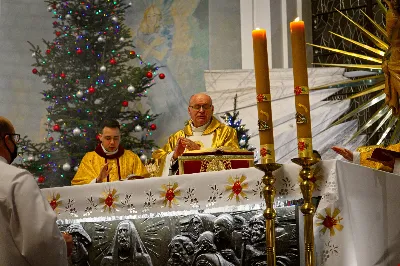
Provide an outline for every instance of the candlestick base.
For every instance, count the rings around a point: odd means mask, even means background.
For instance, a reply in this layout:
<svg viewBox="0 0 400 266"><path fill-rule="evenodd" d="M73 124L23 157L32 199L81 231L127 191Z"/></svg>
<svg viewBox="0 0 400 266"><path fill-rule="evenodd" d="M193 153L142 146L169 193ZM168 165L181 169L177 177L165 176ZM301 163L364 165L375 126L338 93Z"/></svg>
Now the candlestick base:
<svg viewBox="0 0 400 266"><path fill-rule="evenodd" d="M260 170L264 171L264 176L262 177L262 181L264 185L263 191L264 199L266 204L266 208L263 214L266 220L266 237L267 265L272 266L276 266L276 260L275 237L275 224L276 212L273 206L275 196L276 192L274 185L275 181L275 177L273 176L273 172L279 169L283 165L272 162L270 163L256 164L255 167Z"/></svg>
<svg viewBox="0 0 400 266"><path fill-rule="evenodd" d="M313 227L313 217L315 213L315 207L312 203L312 195L314 188L314 184L313 171L310 167L320 161L320 158L306 157L301 158L293 158L292 162L302 167L299 174L301 179L300 186L302 194L304 199L304 203L301 207L301 211L304 216L304 232L305 254L305 266L315 266L314 236Z"/></svg>

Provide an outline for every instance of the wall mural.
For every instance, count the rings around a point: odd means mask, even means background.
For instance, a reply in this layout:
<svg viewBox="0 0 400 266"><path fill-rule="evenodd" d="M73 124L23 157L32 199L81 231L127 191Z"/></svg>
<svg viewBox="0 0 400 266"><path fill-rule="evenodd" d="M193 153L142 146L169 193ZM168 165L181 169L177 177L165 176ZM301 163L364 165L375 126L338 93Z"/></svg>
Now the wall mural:
<svg viewBox="0 0 400 266"><path fill-rule="evenodd" d="M184 121L188 119L187 108L188 99L193 93L204 91L204 70L208 69L209 59L209 37L208 0L145 0L134 2L131 8L126 11L126 23L131 29L136 53L140 54L144 61L161 66L160 73L164 73L167 77L162 81L156 80L156 84L149 90L148 97L145 103L153 112L161 114L157 121L158 130L154 132L154 137L159 145L163 145L170 134L183 127Z"/></svg>
<svg viewBox="0 0 400 266"><path fill-rule="evenodd" d="M254 266L266 265L265 228L265 221L261 211L247 211L242 212L215 214L198 214L186 216L177 216L104 222L91 222L60 225L60 230L68 232L73 236L74 247L70 261L70 265L82 266L97 265L174 266L208 265L217 266L237 266L241 265ZM296 215L297 209L294 205L289 207L277 208L276 235L277 265L299 265L298 230L296 223Z"/></svg>

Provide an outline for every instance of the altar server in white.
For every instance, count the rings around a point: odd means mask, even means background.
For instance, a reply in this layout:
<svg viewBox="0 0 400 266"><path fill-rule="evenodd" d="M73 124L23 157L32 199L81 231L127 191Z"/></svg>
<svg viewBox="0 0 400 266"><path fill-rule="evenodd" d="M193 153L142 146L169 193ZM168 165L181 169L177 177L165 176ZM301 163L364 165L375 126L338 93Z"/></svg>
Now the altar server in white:
<svg viewBox="0 0 400 266"><path fill-rule="evenodd" d="M3 117L0 117L0 224L0 265L10 265L26 266L30 265L51 266L64 266L68 265L67 256L67 249L66 240L69 247L72 247L72 238L69 234L63 237L58 228L56 222L56 215L45 198L42 196L41 192L32 175L26 171L10 165L17 156L17 144L19 140L19 134L15 134L14 128L10 121Z"/></svg>

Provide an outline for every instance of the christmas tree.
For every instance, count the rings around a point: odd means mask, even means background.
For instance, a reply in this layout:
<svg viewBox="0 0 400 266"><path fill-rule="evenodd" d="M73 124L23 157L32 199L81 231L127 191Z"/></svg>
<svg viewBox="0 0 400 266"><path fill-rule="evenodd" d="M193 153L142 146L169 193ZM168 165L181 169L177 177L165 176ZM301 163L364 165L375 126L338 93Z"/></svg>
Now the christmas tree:
<svg viewBox="0 0 400 266"><path fill-rule="evenodd" d="M22 161L19 166L26 168L37 177L41 187L69 185L85 153L94 150L97 144L102 122L107 119L117 119L121 125L121 144L127 149L134 151L144 161L154 145L154 141L148 138L156 128L154 121L157 115L151 114L149 110L142 112L135 104L147 95L147 91L154 83L157 76L162 79L166 76L162 73L157 73L158 67L142 61L140 55L135 53L129 28L124 25L124 13L131 5L119 0L68 0L46 1L48 11L52 13L55 20L53 24L55 37L52 41L43 40L45 48L43 53L39 46L32 45L32 55L36 60L32 73L42 78L43 83L48 84L49 89L42 91L43 100L48 103L46 128L48 133L43 143L34 143L25 136L20 144Z"/></svg>
<svg viewBox="0 0 400 266"><path fill-rule="evenodd" d="M239 118L239 111L237 111L237 93L234 98L234 106L233 113L227 112L222 116L221 117L228 125L234 128L237 132L237 136L240 148L242 149L246 149L250 151L254 151L256 147L252 146L249 146L248 142L251 137L248 132L250 130L245 128L245 124L241 124L242 120L240 119Z"/></svg>

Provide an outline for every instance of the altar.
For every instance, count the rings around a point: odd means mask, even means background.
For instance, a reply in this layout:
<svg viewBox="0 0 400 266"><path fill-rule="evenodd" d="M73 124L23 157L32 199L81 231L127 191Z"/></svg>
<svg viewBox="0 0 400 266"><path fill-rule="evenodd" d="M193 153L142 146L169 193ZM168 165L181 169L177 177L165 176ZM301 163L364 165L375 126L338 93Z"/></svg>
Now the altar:
<svg viewBox="0 0 400 266"><path fill-rule="evenodd" d="M74 265L114 265L119 260L117 248L130 245L135 259L132 265L200 265L201 261L207 260L216 265L267 265L258 263L265 259L265 231L262 211L265 205L262 195L262 172L254 168L248 168L195 174L69 187L42 189L42 193L58 216L58 223L61 230L73 233L76 253L72 258ZM398 226L400 215L398 208L400 201L400 177L395 175L336 160L319 162L314 168L315 188L313 197L321 196L314 219L315 252L317 265L397 265L400 261L400 230ZM294 164L286 164L276 172L276 195L275 206L278 214L276 225L277 260L283 265L302 265L304 252L301 213L296 205L301 199L298 176L300 167Z"/></svg>

